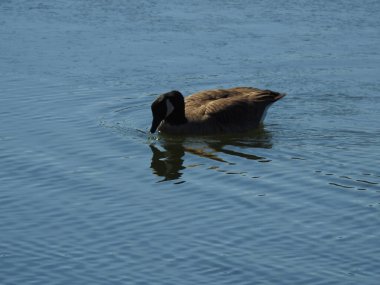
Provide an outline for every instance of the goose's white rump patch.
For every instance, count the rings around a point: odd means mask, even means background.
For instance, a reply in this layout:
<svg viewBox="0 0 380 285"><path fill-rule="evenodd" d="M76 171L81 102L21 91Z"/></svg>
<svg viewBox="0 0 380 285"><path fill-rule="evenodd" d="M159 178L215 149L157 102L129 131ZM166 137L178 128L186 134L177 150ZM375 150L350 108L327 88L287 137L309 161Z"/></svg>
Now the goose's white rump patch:
<svg viewBox="0 0 380 285"><path fill-rule="evenodd" d="M263 112L262 116L260 120L260 123L264 123L263 122L265 118L267 113L267 111L272 104L268 104L270 105L267 105Z"/></svg>

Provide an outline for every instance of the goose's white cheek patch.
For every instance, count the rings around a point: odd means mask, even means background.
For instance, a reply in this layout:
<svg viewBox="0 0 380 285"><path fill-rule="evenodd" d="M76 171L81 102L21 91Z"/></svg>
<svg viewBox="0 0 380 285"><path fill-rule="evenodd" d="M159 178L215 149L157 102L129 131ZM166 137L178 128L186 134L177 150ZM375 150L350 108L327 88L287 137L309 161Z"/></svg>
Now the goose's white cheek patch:
<svg viewBox="0 0 380 285"><path fill-rule="evenodd" d="M166 102L166 114L165 118L167 117L173 112L174 108L173 104L170 102L171 101L167 99Z"/></svg>

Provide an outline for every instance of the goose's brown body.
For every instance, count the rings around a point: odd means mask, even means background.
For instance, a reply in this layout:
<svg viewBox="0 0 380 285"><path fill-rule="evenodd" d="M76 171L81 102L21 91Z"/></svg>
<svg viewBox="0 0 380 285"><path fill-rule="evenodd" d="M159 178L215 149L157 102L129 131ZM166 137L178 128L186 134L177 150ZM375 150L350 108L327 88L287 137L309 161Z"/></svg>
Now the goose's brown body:
<svg viewBox="0 0 380 285"><path fill-rule="evenodd" d="M210 134L221 133L244 132L256 128L263 121L267 109L271 104L280 99L286 94L279 93L268 90L264 90L248 87L236 87L238 88L209 90L199 92L185 97L185 108L184 113L186 120L178 123L170 117L171 114L164 119L159 126L158 130L163 133L174 134Z"/></svg>

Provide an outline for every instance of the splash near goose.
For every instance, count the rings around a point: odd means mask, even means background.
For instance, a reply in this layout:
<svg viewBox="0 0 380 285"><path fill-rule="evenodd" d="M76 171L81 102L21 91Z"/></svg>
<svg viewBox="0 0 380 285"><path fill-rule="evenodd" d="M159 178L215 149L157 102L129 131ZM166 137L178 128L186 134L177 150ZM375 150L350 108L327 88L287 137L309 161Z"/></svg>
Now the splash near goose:
<svg viewBox="0 0 380 285"><path fill-rule="evenodd" d="M202 91L191 95L185 98L179 91L172 91L161 95L152 103L151 107L153 119L150 131L152 133L158 131L167 134L183 134L200 135L244 132L258 127L263 121L265 117L267 109L275 102L285 96L285 94L267 90L262 90L250 87L238 87L229 89L219 89Z"/></svg>

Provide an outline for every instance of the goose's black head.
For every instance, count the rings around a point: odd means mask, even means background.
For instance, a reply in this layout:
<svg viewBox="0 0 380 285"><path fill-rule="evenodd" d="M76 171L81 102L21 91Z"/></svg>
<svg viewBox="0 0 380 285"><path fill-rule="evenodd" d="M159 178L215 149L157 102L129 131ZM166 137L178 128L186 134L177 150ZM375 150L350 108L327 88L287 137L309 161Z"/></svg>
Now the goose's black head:
<svg viewBox="0 0 380 285"><path fill-rule="evenodd" d="M181 124L186 123L185 112L185 104L183 95L178 91L170 91L172 92L165 93L161 95L152 103L151 107L153 119L150 131L151 133L155 132L163 120L164 121L172 125L177 125Z"/></svg>

